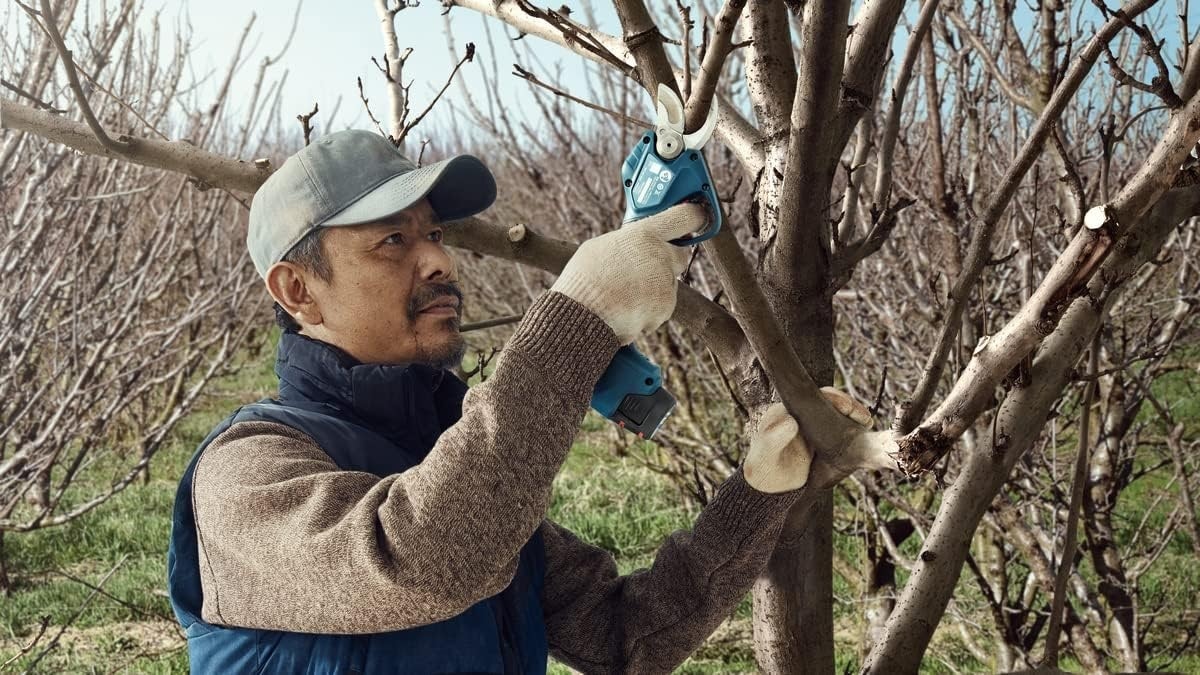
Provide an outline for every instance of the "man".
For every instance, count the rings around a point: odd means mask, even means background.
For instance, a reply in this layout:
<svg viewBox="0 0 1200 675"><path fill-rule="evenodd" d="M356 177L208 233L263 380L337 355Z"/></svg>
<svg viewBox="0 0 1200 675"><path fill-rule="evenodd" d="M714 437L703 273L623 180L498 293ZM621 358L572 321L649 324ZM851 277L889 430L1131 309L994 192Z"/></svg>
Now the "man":
<svg viewBox="0 0 1200 675"><path fill-rule="evenodd" d="M466 155L418 169L378 134L348 130L322 138L290 158L255 195L248 232L249 251L286 327L278 352L279 399L243 407L209 434L182 479L175 508L169 565L170 600L186 632L195 673L545 673L548 653L583 672L668 672L688 656L732 610L766 562L786 511L806 481L810 457L794 420L776 404L755 433L745 467L729 478L689 532L677 532L664 543L650 569L619 577L612 557L545 519L553 482L586 411L594 385L618 348L668 319L688 253L668 241L705 228L706 214L699 205L682 205L583 243L552 288L530 307L487 382L470 389L443 369L463 354L457 269L441 243L442 225L481 211L495 200L495 180L479 160ZM865 422L870 416L844 396L832 397L839 409Z"/></svg>

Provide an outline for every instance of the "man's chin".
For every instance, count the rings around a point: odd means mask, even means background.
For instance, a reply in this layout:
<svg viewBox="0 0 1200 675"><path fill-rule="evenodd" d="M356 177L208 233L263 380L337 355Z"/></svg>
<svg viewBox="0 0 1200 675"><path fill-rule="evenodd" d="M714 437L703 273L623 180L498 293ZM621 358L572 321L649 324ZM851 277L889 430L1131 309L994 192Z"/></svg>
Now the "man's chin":
<svg viewBox="0 0 1200 675"><path fill-rule="evenodd" d="M422 363L431 367L445 369L452 368L460 364L466 352L467 347L466 342L456 330L454 339L426 350L421 359Z"/></svg>

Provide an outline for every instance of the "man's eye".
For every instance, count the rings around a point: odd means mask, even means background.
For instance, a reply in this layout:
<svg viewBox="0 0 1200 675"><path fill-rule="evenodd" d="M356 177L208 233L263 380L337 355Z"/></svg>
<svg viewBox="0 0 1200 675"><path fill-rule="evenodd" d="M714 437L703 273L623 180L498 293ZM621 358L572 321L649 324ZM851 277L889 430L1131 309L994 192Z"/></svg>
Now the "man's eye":
<svg viewBox="0 0 1200 675"><path fill-rule="evenodd" d="M383 243L387 244L396 245L400 245L404 243L403 236L401 233L397 232L392 234L385 238Z"/></svg>
<svg viewBox="0 0 1200 675"><path fill-rule="evenodd" d="M431 241L441 242L444 236L441 229L430 232L429 236Z"/></svg>

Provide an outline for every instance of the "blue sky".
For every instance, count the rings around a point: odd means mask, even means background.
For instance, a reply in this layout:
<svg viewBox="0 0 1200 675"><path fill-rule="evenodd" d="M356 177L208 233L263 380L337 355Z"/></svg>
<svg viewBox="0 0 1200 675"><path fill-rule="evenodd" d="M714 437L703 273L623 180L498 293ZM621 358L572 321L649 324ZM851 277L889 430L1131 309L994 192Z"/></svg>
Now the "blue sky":
<svg viewBox="0 0 1200 675"><path fill-rule="evenodd" d="M295 36L289 50L273 71L276 77L289 70L282 110L287 121L311 109L313 102L319 102L322 110L316 122L326 121L340 95L343 102L334 123L334 129L370 126L357 92L356 77L362 77L375 117L385 120L386 95L381 74L371 62L372 55L382 63L383 42L372 0L304 0ZM504 25L461 7L450 12L448 22L459 51L452 55L447 44L447 19L438 0L425 0L418 6L403 10L395 17L400 48L413 47L403 78L414 82L412 107L420 111L446 79L468 41L476 44L476 63L467 65L460 74L467 86L480 87L479 68L495 60L504 94L518 94L529 86L510 74L514 59ZM147 8L162 8L164 20L185 14L191 18L195 39L194 61L198 71L223 72L250 13L257 14L249 43L258 47L235 83L234 91L249 91L262 57L276 54L285 40L297 4L293 1L195 0L181 3L168 0L149 0ZM558 47L535 39L518 41L518 49L532 49L549 68L561 63L569 85L581 83L583 70L579 59ZM601 27L611 32L620 30L611 9L596 16ZM483 21L489 21L496 54L488 52ZM458 84L446 92L449 100L458 100ZM436 124L439 109L430 114ZM528 60L521 58L522 66L529 67Z"/></svg>

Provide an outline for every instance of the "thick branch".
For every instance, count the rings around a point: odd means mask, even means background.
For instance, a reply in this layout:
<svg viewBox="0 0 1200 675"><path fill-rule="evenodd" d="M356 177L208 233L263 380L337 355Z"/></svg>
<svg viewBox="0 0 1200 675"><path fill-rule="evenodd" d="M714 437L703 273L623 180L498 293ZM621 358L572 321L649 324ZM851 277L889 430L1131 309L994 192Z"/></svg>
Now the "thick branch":
<svg viewBox="0 0 1200 675"><path fill-rule="evenodd" d="M748 339L770 377L772 383L792 415L802 421L803 431L831 462L835 463L849 441L862 430L839 414L827 403L779 326L747 260L733 233L727 228L702 245L719 273L723 287L730 298Z"/></svg>
<svg viewBox="0 0 1200 675"><path fill-rule="evenodd" d="M538 234L524 224L508 228L474 217L456 222L445 230L446 242L451 245L527 265L558 274L577 248L574 244ZM678 288L677 304L672 319L696 334L706 336L706 344L721 362L737 363L746 357L747 343L737 322L724 308L708 299L698 291L681 284Z"/></svg>
<svg viewBox="0 0 1200 675"><path fill-rule="evenodd" d="M739 15L747 0L726 0L716 19L716 30L705 54L695 85L694 92L687 102L685 113L685 132L690 133L701 127L709 111L726 60L733 47L732 38ZM685 46L685 51L689 50L691 46Z"/></svg>
<svg viewBox="0 0 1200 675"><path fill-rule="evenodd" d="M845 146L859 119L872 109L886 65L890 59L893 36L904 5L903 0L866 0L855 17L853 31L847 39L846 53L841 98L834 121L832 145L837 149Z"/></svg>
<svg viewBox="0 0 1200 675"><path fill-rule="evenodd" d="M679 90L674 73L663 46L663 37L642 0L615 0L614 5L623 29L623 42L636 62L638 75L637 79L647 91L654 95L660 84L665 84L679 95Z"/></svg>
<svg viewBox="0 0 1200 675"><path fill-rule="evenodd" d="M127 144L119 152L103 146L87 125L17 103L0 99L0 127L30 133L86 153L111 158L119 158L143 165L189 175L206 185L251 193L255 191L272 171L266 159L250 163L211 153L184 141L170 141L122 136L117 139Z"/></svg>
<svg viewBox="0 0 1200 675"><path fill-rule="evenodd" d="M787 10L781 2L751 2L745 11L744 33L752 40L745 55L746 85L760 130L766 140L767 165L781 167L786 159L791 110L795 94L797 76ZM763 176L758 187L758 197L763 204L776 204L779 180L773 173Z"/></svg>
<svg viewBox="0 0 1200 675"><path fill-rule="evenodd" d="M764 267L770 283L800 294L813 293L823 285L827 262L826 252L829 245L827 214L832 173L842 147L833 148L828 126L837 115L843 60L830 55L844 54L850 0L838 0L829 3L806 3L804 11L804 23L796 93L791 114L791 132L785 172L778 203L779 223L776 242L767 253Z"/></svg>

